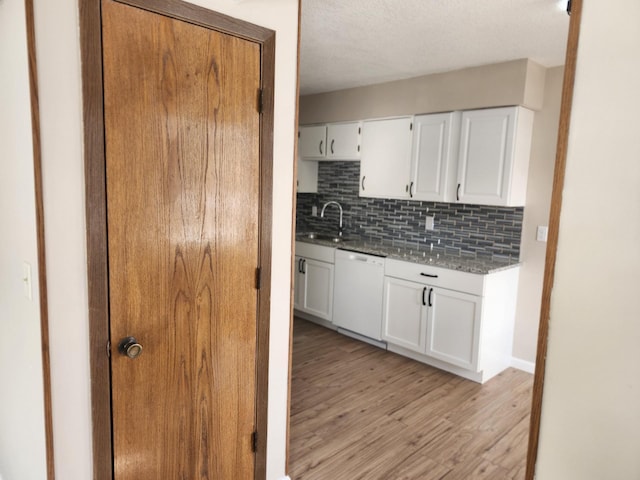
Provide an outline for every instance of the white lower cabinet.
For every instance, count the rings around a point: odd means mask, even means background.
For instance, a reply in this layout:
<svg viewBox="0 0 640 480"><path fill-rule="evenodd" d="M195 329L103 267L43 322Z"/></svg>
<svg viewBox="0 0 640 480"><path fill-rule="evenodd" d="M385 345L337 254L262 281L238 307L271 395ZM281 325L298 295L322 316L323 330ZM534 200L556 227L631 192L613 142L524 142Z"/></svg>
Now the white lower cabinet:
<svg viewBox="0 0 640 480"><path fill-rule="evenodd" d="M302 257L296 257L296 265L299 265L300 270L296 276L296 289L295 308L331 322L333 305L333 291L334 265L324 262Z"/></svg>
<svg viewBox="0 0 640 480"><path fill-rule="evenodd" d="M430 287L429 291L430 305L427 323L427 340L425 353L430 356L466 369L477 371L479 329L480 325L481 297L446 289Z"/></svg>
<svg viewBox="0 0 640 480"><path fill-rule="evenodd" d="M424 301L427 287L421 284L397 278L386 276L384 283L383 314L383 339L389 342L419 353L426 353L426 338L428 309Z"/></svg>
<svg viewBox="0 0 640 480"><path fill-rule="evenodd" d="M297 242L294 270L294 310L331 322L332 318L334 281L334 249L327 247L305 243Z"/></svg>
<svg viewBox="0 0 640 480"><path fill-rule="evenodd" d="M476 370L477 365L479 316L481 301L480 297L392 277L385 277L385 288L383 328L383 336L386 341L421 354L427 355L469 370Z"/></svg>
<svg viewBox="0 0 640 480"><path fill-rule="evenodd" d="M389 350L415 359L481 383L486 381L510 366L517 285L519 272L517 267L485 275L475 274L390 259L386 259L383 306L383 339L387 341Z"/></svg>

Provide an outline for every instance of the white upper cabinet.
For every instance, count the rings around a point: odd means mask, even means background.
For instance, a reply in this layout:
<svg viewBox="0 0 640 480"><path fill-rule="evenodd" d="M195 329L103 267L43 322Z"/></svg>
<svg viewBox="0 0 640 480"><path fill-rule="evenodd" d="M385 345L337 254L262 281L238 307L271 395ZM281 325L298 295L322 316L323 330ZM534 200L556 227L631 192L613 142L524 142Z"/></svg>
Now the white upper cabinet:
<svg viewBox="0 0 640 480"><path fill-rule="evenodd" d="M361 122L350 122L348 123L340 123L321 125L300 126L298 146L299 158L303 160L330 160L334 161L343 160L360 160L360 154Z"/></svg>
<svg viewBox="0 0 640 480"><path fill-rule="evenodd" d="M463 203L504 206L525 206L527 181L534 112L521 107L508 107L491 109L464 111L462 115L456 192L455 201Z"/></svg>
<svg viewBox="0 0 640 480"><path fill-rule="evenodd" d="M327 149L327 129L326 125L316 125L312 126L303 126L299 127L298 152L299 158L317 160L325 158Z"/></svg>
<svg viewBox="0 0 640 480"><path fill-rule="evenodd" d="M398 118L366 121L362 125L362 138L360 184L359 194L363 197L396 198L409 198L409 175L411 160L412 132L412 125L413 117L402 117Z"/></svg>
<svg viewBox="0 0 640 480"><path fill-rule="evenodd" d="M455 180L460 119L460 112L451 112L449 113L424 115L416 116L414 120L411 171L411 180L409 189L410 199L443 202L450 201L455 185Z"/></svg>
<svg viewBox="0 0 640 480"><path fill-rule="evenodd" d="M327 145L326 160L360 160L360 148L361 126L361 122L353 122L349 123L327 124Z"/></svg>
<svg viewBox="0 0 640 480"><path fill-rule="evenodd" d="M297 180L296 185L297 189L297 193L317 193L318 189L318 161L304 161L299 159L297 163Z"/></svg>

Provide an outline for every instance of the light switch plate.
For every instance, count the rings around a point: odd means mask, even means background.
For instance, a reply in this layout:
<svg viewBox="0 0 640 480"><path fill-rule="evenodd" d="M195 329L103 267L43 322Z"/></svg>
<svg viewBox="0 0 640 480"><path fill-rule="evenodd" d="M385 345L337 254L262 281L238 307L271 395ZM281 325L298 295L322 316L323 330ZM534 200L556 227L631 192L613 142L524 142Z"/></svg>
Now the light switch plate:
<svg viewBox="0 0 640 480"><path fill-rule="evenodd" d="M318 210L317 206L313 205L312 208L312 210L311 214L313 217L317 217L318 213L317 210Z"/></svg>
<svg viewBox="0 0 640 480"><path fill-rule="evenodd" d="M536 236L536 240L540 242L545 242L547 241L548 233L548 226L539 226L537 227Z"/></svg>

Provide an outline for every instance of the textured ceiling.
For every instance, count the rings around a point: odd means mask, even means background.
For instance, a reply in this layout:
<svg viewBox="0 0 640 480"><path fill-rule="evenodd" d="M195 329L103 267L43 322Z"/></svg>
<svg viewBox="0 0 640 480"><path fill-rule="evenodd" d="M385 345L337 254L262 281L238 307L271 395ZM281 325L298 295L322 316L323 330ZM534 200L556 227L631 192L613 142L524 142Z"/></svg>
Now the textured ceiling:
<svg viewBox="0 0 640 480"><path fill-rule="evenodd" d="M318 93L412 77L462 68L523 58L529 58L547 67L563 65L567 38L569 18L559 0L302 0L300 87L302 94Z"/></svg>

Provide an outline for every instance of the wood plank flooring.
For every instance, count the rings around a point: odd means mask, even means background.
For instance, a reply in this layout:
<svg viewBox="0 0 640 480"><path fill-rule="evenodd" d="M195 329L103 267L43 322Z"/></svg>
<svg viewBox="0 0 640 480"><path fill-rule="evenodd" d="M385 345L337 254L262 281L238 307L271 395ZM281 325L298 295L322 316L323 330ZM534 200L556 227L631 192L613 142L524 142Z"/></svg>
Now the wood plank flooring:
<svg viewBox="0 0 640 480"><path fill-rule="evenodd" d="M294 327L290 444L290 476L292 480L467 480L471 479L518 480L524 478L533 376L511 368L482 385L349 338L296 317Z"/></svg>

